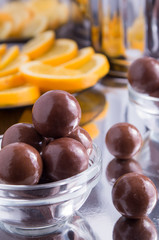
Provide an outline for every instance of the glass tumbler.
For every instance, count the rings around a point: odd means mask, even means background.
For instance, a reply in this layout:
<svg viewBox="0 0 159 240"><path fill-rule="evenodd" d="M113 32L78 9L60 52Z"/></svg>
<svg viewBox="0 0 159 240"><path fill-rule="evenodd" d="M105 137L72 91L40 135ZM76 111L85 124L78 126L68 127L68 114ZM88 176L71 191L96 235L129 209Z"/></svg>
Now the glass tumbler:
<svg viewBox="0 0 159 240"><path fill-rule="evenodd" d="M130 63L136 59L143 56L151 56L157 58L159 57L159 0L86 0L72 0L72 21L74 25L73 36L82 47L92 45L96 51L105 53L111 63L111 69L110 73L116 72L117 75L126 77L127 69Z"/></svg>

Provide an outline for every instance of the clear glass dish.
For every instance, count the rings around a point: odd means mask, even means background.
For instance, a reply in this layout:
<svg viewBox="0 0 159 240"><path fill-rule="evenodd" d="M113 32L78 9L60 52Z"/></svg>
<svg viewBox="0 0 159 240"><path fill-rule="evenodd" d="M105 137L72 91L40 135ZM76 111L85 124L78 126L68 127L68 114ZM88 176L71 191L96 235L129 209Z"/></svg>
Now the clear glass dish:
<svg viewBox="0 0 159 240"><path fill-rule="evenodd" d="M57 231L62 228L69 219L73 213L79 209L83 204L86 200L90 193L93 187L97 184L99 180L101 175L102 165L102 160L101 153L99 149L96 145L93 145L93 150L89 160L89 165L88 169L81 173L67 179L51 183L35 185L34 186L20 185L10 185L0 184L0 222L1 228L13 233L30 236L36 236L45 234L53 231ZM2 134L0 138L2 139ZM1 140L0 141L1 146Z"/></svg>
<svg viewBox="0 0 159 240"><path fill-rule="evenodd" d="M128 88L129 98L130 103L132 104L135 109L137 114L144 123L145 126L152 131L158 133L159 131L159 98L153 97L146 94L141 93L137 92L128 84Z"/></svg>
<svg viewBox="0 0 159 240"><path fill-rule="evenodd" d="M140 124L138 128L141 129L140 127L142 127L143 143L143 145L140 152L137 154L136 158L140 163L144 171L144 173L152 179L159 190L159 163L158 159L159 153L159 98L153 97L146 94L136 92L128 83L129 107L129 112L132 116L127 120L129 121L133 120L133 122L137 120Z"/></svg>

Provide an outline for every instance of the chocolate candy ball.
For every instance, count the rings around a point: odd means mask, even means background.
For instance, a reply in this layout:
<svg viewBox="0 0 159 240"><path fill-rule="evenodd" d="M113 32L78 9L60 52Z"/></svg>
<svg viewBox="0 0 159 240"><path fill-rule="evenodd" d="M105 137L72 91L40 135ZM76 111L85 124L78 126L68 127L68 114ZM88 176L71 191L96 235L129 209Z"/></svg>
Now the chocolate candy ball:
<svg viewBox="0 0 159 240"><path fill-rule="evenodd" d="M7 145L13 143L18 142L22 142L30 145L37 149L39 151L40 151L43 139L43 137L37 132L32 124L22 123L17 123L8 128L5 132L3 136L2 142L1 147L2 145L2 148Z"/></svg>
<svg viewBox="0 0 159 240"><path fill-rule="evenodd" d="M146 215L150 213L156 204L157 200L157 191L155 186L153 182L147 177L143 175L136 173L129 173L120 177L116 182L113 187L112 192L112 197L113 203L117 210L124 216L130 218L141 218Z"/></svg>
<svg viewBox="0 0 159 240"><path fill-rule="evenodd" d="M156 91L157 87L159 90L159 63L156 59L148 57L144 57L146 58L140 58L134 61L130 66L128 70L128 80L131 85L136 91L144 93L151 93L154 91Z"/></svg>
<svg viewBox="0 0 159 240"><path fill-rule="evenodd" d="M157 240L157 231L153 223L148 217L144 217L140 219L128 219L124 217L121 217L116 223L113 230L113 240Z"/></svg>
<svg viewBox="0 0 159 240"><path fill-rule="evenodd" d="M114 184L117 179L121 176L127 173L133 172L142 173L142 169L140 165L136 160L132 159L120 159L114 158L108 165L106 169L106 176L109 182L113 184Z"/></svg>
<svg viewBox="0 0 159 240"><path fill-rule="evenodd" d="M74 130L73 130L69 136L68 137L72 138L80 142L81 142L82 145L86 148L88 156L89 155L90 155L92 151L93 147L92 140L89 134L86 130L79 126Z"/></svg>
<svg viewBox="0 0 159 240"><path fill-rule="evenodd" d="M42 160L37 150L31 146L27 144L23 143L13 143L4 147L0 152L0 182L3 183L9 184L24 185L33 185L38 183L42 173L43 163L42 165Z"/></svg>
<svg viewBox="0 0 159 240"><path fill-rule="evenodd" d="M40 97L35 103L33 107L32 113L33 123L35 127L36 130L42 135L46 137L50 137L55 138L63 137L69 135L79 124L81 117L81 109L79 104L75 97L67 92L58 90L53 90L47 92Z"/></svg>
<svg viewBox="0 0 159 240"><path fill-rule="evenodd" d="M61 138L53 141L49 143L46 147L43 152L43 158L44 162L45 172L49 179L54 180L59 180L71 177L87 169L88 167L89 158L86 150L84 146L79 142L78 141L71 138Z"/></svg>
<svg viewBox="0 0 159 240"><path fill-rule="evenodd" d="M124 159L128 159L133 157L140 149L142 145L142 138L140 133L136 127L128 123L118 123L114 125L108 130L105 140L106 144L106 145L110 153L117 158Z"/></svg>

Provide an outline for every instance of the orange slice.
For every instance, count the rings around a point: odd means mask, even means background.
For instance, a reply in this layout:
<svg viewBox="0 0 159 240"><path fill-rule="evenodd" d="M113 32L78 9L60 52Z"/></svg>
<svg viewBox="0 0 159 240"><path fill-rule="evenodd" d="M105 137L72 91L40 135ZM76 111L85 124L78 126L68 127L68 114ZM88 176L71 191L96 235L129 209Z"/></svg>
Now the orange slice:
<svg viewBox="0 0 159 240"><path fill-rule="evenodd" d="M3 69L4 68L11 62L19 55L19 48L18 46L14 46L10 48L6 51L6 52L2 57L0 61L0 69Z"/></svg>
<svg viewBox="0 0 159 240"><path fill-rule="evenodd" d="M0 77L6 76L11 74L16 73L19 71L19 67L23 64L29 61L29 57L26 55L20 55L16 58L9 64L4 68L0 70Z"/></svg>
<svg viewBox="0 0 159 240"><path fill-rule="evenodd" d="M32 9L35 15L45 16L47 18L49 26L47 26L51 29L54 29L54 26L58 26L58 20L61 14L62 16L63 14L62 10L59 15L59 12L57 12L57 9L59 5L59 4L58 0L34 0L28 1L28 6L29 4L30 9ZM65 13L64 14L65 16Z"/></svg>
<svg viewBox="0 0 159 240"><path fill-rule="evenodd" d="M45 32L38 35L38 36L26 43L22 49L22 53L26 54L32 59L38 58L39 57L43 54L53 45L55 38L55 33L52 31L47 31Z"/></svg>
<svg viewBox="0 0 159 240"><path fill-rule="evenodd" d="M94 53L94 49L91 47L88 47L84 48L80 50L79 51L77 57L76 57L69 61L61 65L63 67L67 68L76 69L80 67L89 61Z"/></svg>
<svg viewBox="0 0 159 240"><path fill-rule="evenodd" d="M58 0L44 0L46 1L42 0L30 0L29 2L28 0L28 5L36 12L40 14L44 13L50 10L53 10L56 5L58 4Z"/></svg>
<svg viewBox="0 0 159 240"><path fill-rule="evenodd" d="M59 67L55 68L37 61L28 63L23 65L20 69L21 72L26 80L31 83L41 88L42 90L59 89L72 92L81 90L92 86L102 77L107 73L108 73L109 68L109 64L107 59L104 55L100 54L94 54L91 59L91 60L81 67L75 70L62 67Z"/></svg>
<svg viewBox="0 0 159 240"><path fill-rule="evenodd" d="M41 15L37 15L32 18L30 22L25 25L20 34L21 37L24 38L32 37L45 31L46 29L47 31L48 25L48 20L46 16Z"/></svg>
<svg viewBox="0 0 159 240"><path fill-rule="evenodd" d="M57 39L54 44L49 51L45 53L45 54L35 60L41 61L43 63L49 64L53 66L56 66L66 62L72 59L77 56L78 52L78 47L75 41L68 39Z"/></svg>
<svg viewBox="0 0 159 240"><path fill-rule="evenodd" d="M10 88L11 88L23 85L25 83L24 79L20 73L16 73L18 74L14 74L3 77L0 77L0 91Z"/></svg>
<svg viewBox="0 0 159 240"><path fill-rule="evenodd" d="M0 39L3 40L7 38L8 38L12 31L12 23L9 21L3 21L5 22L0 22Z"/></svg>
<svg viewBox="0 0 159 240"><path fill-rule="evenodd" d="M28 105L32 104L37 100L40 95L39 89L35 86L29 86L25 85L27 86L16 87L18 88L13 88L2 91L0 91L0 107L14 106L24 105Z"/></svg>
<svg viewBox="0 0 159 240"><path fill-rule="evenodd" d="M0 39L4 39L9 37L10 33L12 32L13 24L13 20L11 16L7 13L5 13L1 11L0 14Z"/></svg>
<svg viewBox="0 0 159 240"><path fill-rule="evenodd" d="M4 54L6 52L7 46L6 44L0 44L0 56Z"/></svg>
<svg viewBox="0 0 159 240"><path fill-rule="evenodd" d="M17 37L21 31L24 26L29 22L31 15L30 11L27 6L23 2L19 1L15 1L5 4L1 9L1 10L3 14L7 14L12 18L13 22L12 30L10 34L10 36L15 37Z"/></svg>

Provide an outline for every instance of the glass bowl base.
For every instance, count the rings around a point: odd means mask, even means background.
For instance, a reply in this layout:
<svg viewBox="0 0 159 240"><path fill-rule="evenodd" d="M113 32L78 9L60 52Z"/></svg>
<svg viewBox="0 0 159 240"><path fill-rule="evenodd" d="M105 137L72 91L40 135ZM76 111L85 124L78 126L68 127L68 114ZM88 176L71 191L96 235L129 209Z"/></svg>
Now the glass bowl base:
<svg viewBox="0 0 159 240"><path fill-rule="evenodd" d="M67 223L66 221L62 221L55 225L51 225L42 227L33 228L29 227L30 228L25 228L17 226L2 222L0 222L0 228L5 231L12 234L25 236L30 237L42 236L47 235L53 233L57 233L62 230Z"/></svg>
<svg viewBox="0 0 159 240"><path fill-rule="evenodd" d="M68 220L64 225L58 226L58 230L56 227L52 226L48 226L47 228L37 229L24 229L16 228L8 224L2 223L1 221L0 226L0 239L11 240L29 240L33 239L38 240L53 240L51 239L58 240L71 240L75 239L86 240L96 240L100 239L98 238L89 224L77 210Z"/></svg>

